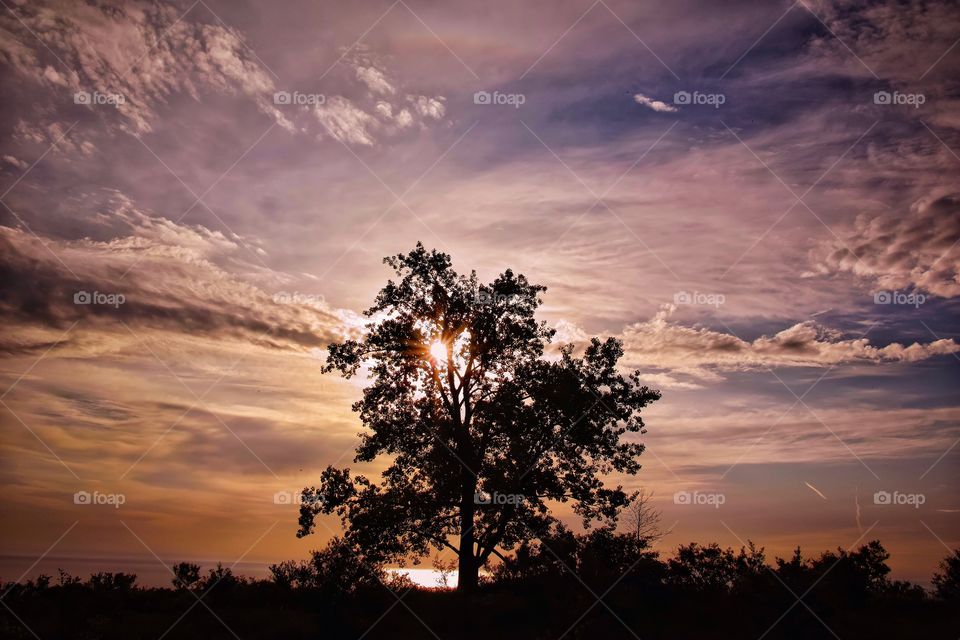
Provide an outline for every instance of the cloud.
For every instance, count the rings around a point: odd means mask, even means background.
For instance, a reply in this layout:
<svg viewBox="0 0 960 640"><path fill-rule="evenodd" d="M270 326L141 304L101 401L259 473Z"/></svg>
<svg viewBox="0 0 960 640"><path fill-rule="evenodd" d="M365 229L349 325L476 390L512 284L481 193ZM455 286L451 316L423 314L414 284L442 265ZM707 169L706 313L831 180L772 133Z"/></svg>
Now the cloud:
<svg viewBox="0 0 960 640"><path fill-rule="evenodd" d="M623 341L624 351L623 366L629 369L641 369L645 383L661 388L692 390L723 382L726 373L788 367L827 367L890 363L916 363L936 356L960 353L960 345L952 339L939 339L925 344L913 343L908 345L893 342L883 346L874 345L865 337L849 338L839 331L808 320L794 324L770 336L764 335L752 340L744 340L731 332L681 324L671 319L677 307L666 303L649 321L630 324L613 336ZM554 324L556 333L550 353L555 354L561 344L586 345L591 335L574 323L562 320Z"/></svg>
<svg viewBox="0 0 960 640"><path fill-rule="evenodd" d="M688 369L695 367L713 367L724 370L772 367L827 366L845 364L890 362L915 362L939 355L958 353L960 346L951 339L943 339L925 344L915 343L908 345L892 343L882 347L871 345L868 338L844 338L840 332L809 321L797 323L771 336L762 336L752 341L746 341L733 334L704 328L688 327L669 321L675 307L666 304L650 321L633 324L625 328L621 335L626 353L625 364L632 366L654 366L667 368Z"/></svg>
<svg viewBox="0 0 960 640"><path fill-rule="evenodd" d="M391 77L378 57L361 47L343 60L342 67L350 72L338 81L340 92L331 91L325 103L311 110L274 104L277 90L272 72L252 50L243 33L216 20L206 21L202 5L183 13L181 6L136 1L98 4L40 2L20 6L0 16L0 63L12 70L24 89L32 93L29 113L24 109L12 136L15 141L49 147L59 139L55 152L92 156L102 143L94 137L99 129L84 125L67 132L69 122L95 120L108 132L120 131L139 136L161 127L160 113L184 95L201 104L208 93L241 97L290 133L307 132L311 113L321 125L320 139L327 136L349 144L372 146L378 137L394 135L420 121L441 120L446 112L443 96L406 95L407 107L386 102L398 93L399 82ZM76 95L112 97L109 105L92 100L77 100ZM358 83L371 92L365 97L355 95Z"/></svg>
<svg viewBox="0 0 960 640"><path fill-rule="evenodd" d="M441 96L433 98L422 96L408 96L407 99L413 106L418 114L424 117L439 120L443 118L447 109L443 103L445 98Z"/></svg>
<svg viewBox="0 0 960 640"><path fill-rule="evenodd" d="M117 194L109 211L98 214L101 222L127 227L127 234L100 241L87 238L70 242L42 239L8 227L0 227L0 272L3 281L0 304L9 329L0 348L9 353L41 348L76 321L94 320L80 323L65 346L85 350L109 349L111 344L126 337L123 323L135 329L153 330L255 344L266 348L304 351L322 347L350 332L348 314L332 308L321 302L276 299L241 275L253 271L276 286L287 280L287 276L248 263L256 249L254 240L225 235L201 226L186 226L138 211L129 200ZM121 304L76 304L75 295L79 292L123 295Z"/></svg>
<svg viewBox="0 0 960 640"><path fill-rule="evenodd" d="M356 66L356 72L357 78L363 82L372 92L387 95L392 95L396 93L396 89L387 79L383 72L375 67L371 66Z"/></svg>
<svg viewBox="0 0 960 640"><path fill-rule="evenodd" d="M11 155L3 155L2 157L3 161L19 169L25 169L29 166L27 163Z"/></svg>
<svg viewBox="0 0 960 640"><path fill-rule="evenodd" d="M409 127L413 122L413 118L408 109L401 109L394 118L395 123L402 128Z"/></svg>
<svg viewBox="0 0 960 640"><path fill-rule="evenodd" d="M76 128L71 128L58 122L51 122L44 124L31 124L24 120L20 120L14 128L12 138L20 143L31 143L63 153L77 155L90 156L98 149L92 141L83 138Z"/></svg>
<svg viewBox="0 0 960 640"><path fill-rule="evenodd" d="M633 96L635 102L651 109L657 112L676 112L678 109L659 100L652 99L642 94L638 93Z"/></svg>
<svg viewBox="0 0 960 640"><path fill-rule="evenodd" d="M312 112L323 128L321 136L326 135L344 143L371 146L375 145L378 141L398 134L418 121L423 129L429 120L441 121L446 113L445 99L442 95L433 97L406 93L404 98L409 107L391 101L402 84L388 73L382 60L365 47L357 47L355 51L348 52L342 62L348 69L352 69L356 80L360 81L369 91L368 95L356 95L356 91L344 91L348 96L339 94L328 96L324 103L316 106Z"/></svg>
<svg viewBox="0 0 960 640"><path fill-rule="evenodd" d="M391 124L398 129L402 129L413 125L413 117L408 109L402 108L395 113L392 104L382 101L377 103L375 108L378 115L381 119Z"/></svg>
<svg viewBox="0 0 960 640"><path fill-rule="evenodd" d="M334 96L314 108L314 115L323 127L327 135L342 142L369 146L374 144L373 130L377 128L378 123L374 117L347 99L341 96Z"/></svg>
<svg viewBox="0 0 960 640"><path fill-rule="evenodd" d="M849 396L845 399L848 406L823 406L806 399L810 407L799 406L788 412L790 404L757 402L747 406L729 406L720 398L711 406L687 407L671 416L669 430L651 427L649 439L656 444L658 454L678 473L698 467L723 473L733 465L819 463L858 463L851 454L851 449L884 477L881 467L872 460L903 460L909 457L928 458L925 469L960 436L956 425L960 415L958 407L878 407L875 403L862 403ZM840 442L848 443L849 450Z"/></svg>
<svg viewBox="0 0 960 640"><path fill-rule="evenodd" d="M326 134L335 139L345 143L370 146L375 145L378 133L393 134L414 124L414 118L409 109L403 108L396 110L392 104L383 100L377 101L369 110L342 96L337 95L329 98L322 104L317 105L313 112L316 118L321 124ZM421 125L425 119L441 120L445 114L444 97L430 98L424 96L406 96L414 111L421 117Z"/></svg>
<svg viewBox="0 0 960 640"><path fill-rule="evenodd" d="M957 61L944 57L938 61L940 54L947 51L956 41L956 13L952 3L924 0L908 3L879 3L845 2L819 0L813 9L831 30L811 40L811 50L815 55L827 57L833 65L842 60L844 67L866 76L872 70L895 82L914 83L926 72L946 80L957 66ZM862 62L851 56L852 51Z"/></svg>
<svg viewBox="0 0 960 640"><path fill-rule="evenodd" d="M203 90L227 94L240 94L252 98L259 109L289 131L294 131L293 124L271 104L274 84L269 72L253 55L240 32L219 24L206 24L196 21L203 10L189 11L185 14L175 5L139 2L93 4L39 2L21 5L0 17L0 59L10 65L22 78L54 89L52 103L72 102L75 92L114 94L123 96L123 102L110 107L119 117L119 128L135 135L151 131L157 118L157 108L167 103L174 93L182 92L199 101ZM106 112L98 105L88 104L87 108Z"/></svg>
<svg viewBox="0 0 960 640"><path fill-rule="evenodd" d="M825 22L830 31L813 39L809 49L818 68L835 73L842 70L851 77L872 81L874 72L892 89L908 93L920 93L926 98L922 109L902 109L902 116L908 118L922 118L924 122L956 130L960 128L960 101L957 97L960 86L960 62L951 52L956 43L956 8L953 3L922 0L906 3L882 2L841 2L820 0L813 9Z"/></svg>
<svg viewBox="0 0 960 640"><path fill-rule="evenodd" d="M960 251L956 250L960 238L960 195L956 193L935 198L925 198L915 202L904 215L858 216L851 229L841 233L840 239L825 240L810 253L815 270L810 275L828 275L838 273L849 273L873 281L876 289L900 289L913 287L944 298L960 296Z"/></svg>

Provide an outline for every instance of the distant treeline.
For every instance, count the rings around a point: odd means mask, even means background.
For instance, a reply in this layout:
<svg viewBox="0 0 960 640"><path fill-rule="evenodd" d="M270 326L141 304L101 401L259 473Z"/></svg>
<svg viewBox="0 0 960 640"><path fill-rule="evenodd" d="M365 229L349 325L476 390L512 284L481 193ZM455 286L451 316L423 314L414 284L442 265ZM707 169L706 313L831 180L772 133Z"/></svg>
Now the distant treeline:
<svg viewBox="0 0 960 640"><path fill-rule="evenodd" d="M62 572L56 580L44 575L26 583L4 583L0 625L1 637L54 639L211 638L266 639L357 638L643 638L957 638L960 628L960 549L943 559L933 576L931 592L913 583L889 580L889 555L878 540L850 551L840 549L805 558L798 547L793 556L768 562L763 550L751 544L738 550L694 543L678 547L675 556L664 560L640 538L603 528L580 536L559 526L541 540L523 545L493 569L476 596L418 588L405 578L369 565L361 555L337 538L307 561L273 564L270 579L255 580L239 576L221 565L204 573L198 565L183 562L172 567L172 588L139 588L134 573L97 573L85 581Z"/></svg>

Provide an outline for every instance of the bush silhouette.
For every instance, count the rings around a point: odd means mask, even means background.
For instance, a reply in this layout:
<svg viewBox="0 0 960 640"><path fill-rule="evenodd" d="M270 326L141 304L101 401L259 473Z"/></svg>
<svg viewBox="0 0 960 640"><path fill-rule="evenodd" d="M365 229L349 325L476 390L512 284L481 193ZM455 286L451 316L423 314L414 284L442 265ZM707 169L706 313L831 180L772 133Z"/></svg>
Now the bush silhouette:
<svg viewBox="0 0 960 640"><path fill-rule="evenodd" d="M160 637L201 639L241 637L245 640L265 639L434 637L476 638L583 637L662 639L684 637L739 638L851 638L954 637L957 626L956 586L957 551L943 560L934 577L935 598L913 583L889 580L888 553L877 540L853 550L829 551L807 558L800 551L766 564L763 549L750 544L738 551L715 544L685 543L667 560L637 541L633 532L603 527L580 533L555 523L536 540L526 540L481 583L473 596L417 588L410 581L371 571L343 539L336 539L308 560L272 565L270 580L245 578L220 564L204 572L194 563L178 563L174 573L185 578L167 589L137 587L134 574L100 572L83 582L63 571L55 584L45 575L26 582L2 584L5 608L0 611L0 638L31 638L23 623L44 639Z"/></svg>
<svg viewBox="0 0 960 640"><path fill-rule="evenodd" d="M960 549L956 549L942 561L939 566L939 570L933 576L932 581L936 596L942 599L954 601L960 600Z"/></svg>

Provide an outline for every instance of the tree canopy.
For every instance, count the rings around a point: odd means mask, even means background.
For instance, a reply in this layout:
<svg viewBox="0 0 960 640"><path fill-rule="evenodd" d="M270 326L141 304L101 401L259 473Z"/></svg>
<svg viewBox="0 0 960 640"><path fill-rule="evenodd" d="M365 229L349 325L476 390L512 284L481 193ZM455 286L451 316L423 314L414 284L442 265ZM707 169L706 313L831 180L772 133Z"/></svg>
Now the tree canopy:
<svg viewBox="0 0 960 640"><path fill-rule="evenodd" d="M570 343L549 350L555 331L534 317L547 289L508 269L488 284L480 283L475 272L462 276L453 269L450 256L418 244L413 251L384 259L398 278L387 282L365 314L369 319L363 338L330 345L324 369L350 378L361 373L370 381L353 407L365 428L354 461L367 463L382 457L388 465L379 482L328 466L317 485L304 489L298 536L312 533L317 514L338 514L345 528L343 540L373 565L448 549L458 554L460 590L475 588L480 566L523 542L544 535L554 521L549 502L568 502L585 523L611 524L631 497L621 486L607 487L603 477L612 473L637 474L643 446L633 434L645 433L641 410L661 395L641 384L639 372L621 373L622 344L618 340L593 338L579 354Z"/></svg>

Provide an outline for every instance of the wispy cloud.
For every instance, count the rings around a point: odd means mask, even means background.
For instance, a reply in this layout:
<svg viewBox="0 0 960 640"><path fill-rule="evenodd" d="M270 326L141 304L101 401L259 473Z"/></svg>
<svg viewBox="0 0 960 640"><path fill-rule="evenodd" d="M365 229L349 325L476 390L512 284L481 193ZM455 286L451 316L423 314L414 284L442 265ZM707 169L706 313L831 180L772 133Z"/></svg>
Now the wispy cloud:
<svg viewBox="0 0 960 640"><path fill-rule="evenodd" d="M1 347L8 353L45 348L51 335L80 319L89 319L58 347L59 351L83 352L92 357L91 347L110 349L111 336L127 342L123 325L178 334L187 329L193 336L204 335L213 340L231 340L284 349L319 348L350 331L348 318L319 299L289 296L278 298L251 281L250 272L257 273L256 279L279 290L293 279L289 275L256 267L256 240L230 236L199 226L187 226L141 212L121 193L111 199L111 208L98 214L98 222L125 227L128 235L118 235L107 240L43 241L25 232L0 226L0 244L4 245L0 268L9 282L0 305L13 331L6 333ZM122 298L117 304L88 300L95 293Z"/></svg>
<svg viewBox="0 0 960 640"><path fill-rule="evenodd" d="M638 93L633 96L636 103L647 107L657 112L675 112L679 110L677 108L659 100L652 99L642 94Z"/></svg>

